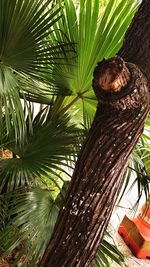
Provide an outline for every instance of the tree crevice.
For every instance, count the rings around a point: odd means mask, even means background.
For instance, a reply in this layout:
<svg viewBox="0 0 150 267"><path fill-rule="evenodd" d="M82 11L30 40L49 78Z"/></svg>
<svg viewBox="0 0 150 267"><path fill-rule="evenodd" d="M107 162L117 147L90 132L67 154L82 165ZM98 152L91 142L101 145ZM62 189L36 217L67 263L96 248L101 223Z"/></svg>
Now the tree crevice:
<svg viewBox="0 0 150 267"><path fill-rule="evenodd" d="M147 80L137 66L125 62L121 59L116 57L105 62L101 62L96 68L94 74L93 87L99 102L94 120L86 141L81 150L71 182L69 191L63 208L60 213L54 232L52 239L45 254L41 263L40 267L91 267L97 250L102 239L110 217L122 183L123 174L129 157L142 131L149 107L149 89ZM119 67L115 65L122 63L121 73L119 68L119 78L124 69L128 75L126 82L121 80L118 82L119 90L112 91L112 87L110 81L114 84L114 80L118 79L118 74L113 72ZM107 81L110 87L110 91L105 83L105 91L99 84L100 75L103 75L103 82ZM107 66L111 66L113 75L111 78L110 73L111 69L109 69L109 77L106 78L104 72L108 73ZM102 67L105 63L105 68Z"/></svg>

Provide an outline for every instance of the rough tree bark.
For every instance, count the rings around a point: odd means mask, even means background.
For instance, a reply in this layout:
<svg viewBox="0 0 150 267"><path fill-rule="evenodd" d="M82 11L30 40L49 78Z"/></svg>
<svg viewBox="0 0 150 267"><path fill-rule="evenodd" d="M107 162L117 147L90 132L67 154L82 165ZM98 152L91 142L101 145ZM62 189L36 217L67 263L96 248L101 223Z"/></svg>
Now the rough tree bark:
<svg viewBox="0 0 150 267"><path fill-rule="evenodd" d="M64 206L60 213L51 242L48 247L40 264L40 267L91 267L98 248L101 242L122 183L122 177L127 161L143 130L144 123L149 110L149 84L150 76L149 72L150 68L150 62L149 58L150 54L150 0L143 0L140 8L131 26L126 35L124 44L119 54L124 59L133 63L127 63L119 57L118 57L99 63L94 72L93 87L98 100L98 105L96 114L93 123L86 141L82 148L78 159Z"/></svg>

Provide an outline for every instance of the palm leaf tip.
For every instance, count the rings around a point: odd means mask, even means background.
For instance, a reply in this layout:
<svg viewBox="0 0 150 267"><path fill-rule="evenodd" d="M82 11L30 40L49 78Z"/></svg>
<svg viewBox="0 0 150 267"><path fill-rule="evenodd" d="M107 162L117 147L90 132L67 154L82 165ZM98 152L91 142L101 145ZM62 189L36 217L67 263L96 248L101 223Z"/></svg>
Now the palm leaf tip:
<svg viewBox="0 0 150 267"><path fill-rule="evenodd" d="M51 52L58 50L58 46L52 44L45 39L49 35L51 31L51 27L55 24L60 17L59 13L60 11L60 7L56 6L50 9L50 7L52 1L46 0L43 5L43 1L40 0L36 1L27 0L23 1L20 0L16 1L5 0L7 1L1 0L0 3L0 9L3 10L0 20L0 58L4 65L9 66L19 71L23 71L31 75L32 72L36 72L45 64L49 62L46 56L51 55Z"/></svg>

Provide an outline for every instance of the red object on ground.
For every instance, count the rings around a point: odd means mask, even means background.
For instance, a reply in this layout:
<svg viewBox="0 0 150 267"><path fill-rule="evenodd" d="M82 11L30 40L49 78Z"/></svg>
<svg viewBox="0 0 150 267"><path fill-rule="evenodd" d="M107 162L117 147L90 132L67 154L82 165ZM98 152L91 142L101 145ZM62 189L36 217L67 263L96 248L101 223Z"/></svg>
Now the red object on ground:
<svg viewBox="0 0 150 267"><path fill-rule="evenodd" d="M125 242L131 250L134 255L138 258L144 259L145 258L150 257L150 201L148 200L146 204L142 206L141 213L137 217L131 220L126 216L123 219L123 220L120 225L118 231L119 233L123 238Z"/></svg>

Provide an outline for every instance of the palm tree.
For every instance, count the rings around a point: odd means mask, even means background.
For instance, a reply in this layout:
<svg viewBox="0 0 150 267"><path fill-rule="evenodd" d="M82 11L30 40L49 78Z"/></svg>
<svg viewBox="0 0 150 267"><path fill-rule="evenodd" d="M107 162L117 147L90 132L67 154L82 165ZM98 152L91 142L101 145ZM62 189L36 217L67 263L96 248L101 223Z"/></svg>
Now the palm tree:
<svg viewBox="0 0 150 267"><path fill-rule="evenodd" d="M95 255L102 238L107 225L122 182L122 177L126 163L143 129L144 122L147 116L149 109L149 90L147 80L139 69L132 64L124 62L119 56L112 59L99 63L94 72L93 87L99 102L94 120L88 136L79 156L64 207L61 211L55 228L54 233L40 266L92 266ZM136 27L138 21L141 28L141 14L148 19L147 10L147 4L145 0L142 5L134 25L130 32L135 31L134 36L139 42L139 31ZM134 62L138 63L145 71L144 64L145 59L139 57L141 51L139 48L139 54L133 56L133 50L131 49ZM134 43L129 31L127 36L128 44L128 51L132 42ZM126 47L125 46L119 54L128 58ZM60 231L64 226L64 232Z"/></svg>
<svg viewBox="0 0 150 267"><path fill-rule="evenodd" d="M1 147L5 152L6 148L13 153L13 157L0 160L1 172L0 188L1 192L1 208L0 212L1 220L0 256L5 257L20 245L19 249L20 253L13 264L15 265L21 260L23 267L27 262L31 266L35 266L43 254L51 238L59 210L63 207L64 199L79 151L93 119L97 101L91 87L93 71L97 62L115 55L122 44L125 31L130 23L138 5L137 3L119 1L118 6L114 0L110 1L103 15L99 13L99 1L85 1L81 0L79 6L74 4L72 0L65 0L55 4L50 0L41 1L19 0L0 0L0 7L3 11L0 18L1 36L1 88L1 132ZM118 263L124 257L115 247L104 240L101 248L98 252L95 266L108 265L107 255L111 256ZM33 102L39 103L41 108L35 116ZM64 231L62 226L60 231ZM75 186L77 181L73 182Z"/></svg>

